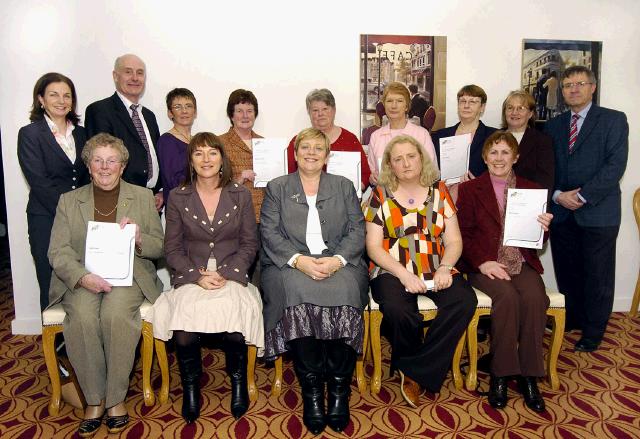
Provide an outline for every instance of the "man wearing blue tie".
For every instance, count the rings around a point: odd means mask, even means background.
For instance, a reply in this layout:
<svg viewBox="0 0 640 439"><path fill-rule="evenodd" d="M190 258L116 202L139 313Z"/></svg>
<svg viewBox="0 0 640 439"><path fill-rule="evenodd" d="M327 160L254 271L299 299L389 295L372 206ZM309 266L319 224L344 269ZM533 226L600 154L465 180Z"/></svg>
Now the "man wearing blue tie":
<svg viewBox="0 0 640 439"><path fill-rule="evenodd" d="M625 113L598 106L591 101L596 88L596 78L591 70L583 66L571 66L564 71L561 86L564 99L570 109L547 122L545 131L553 138L556 166L556 178L551 206L554 217L551 227L551 247L555 273L559 289L565 295L567 315L566 330L582 330L582 337L575 345L575 351L592 352L598 348L603 337L612 308L614 298L616 242L621 219L621 195L619 182L626 170L629 129Z"/></svg>

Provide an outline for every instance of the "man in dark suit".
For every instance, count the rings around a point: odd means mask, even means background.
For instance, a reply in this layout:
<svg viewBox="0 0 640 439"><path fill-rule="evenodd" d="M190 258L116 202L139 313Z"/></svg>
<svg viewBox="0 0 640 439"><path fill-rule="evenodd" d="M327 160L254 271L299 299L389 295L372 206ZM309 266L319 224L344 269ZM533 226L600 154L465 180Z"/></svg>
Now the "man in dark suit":
<svg viewBox="0 0 640 439"><path fill-rule="evenodd" d="M420 125L424 127L423 119L426 112L429 107L429 103L418 91L418 87L415 83L408 86L411 96L411 104L410 109L408 114L409 118L414 117L418 117L420 120Z"/></svg>
<svg viewBox="0 0 640 439"><path fill-rule="evenodd" d="M551 207L554 217L551 229L552 255L556 277L560 291L566 296L567 329L582 329L582 336L575 346L576 351L590 352L599 348L614 302L616 241L621 219L621 195L619 182L625 171L628 153L628 123L624 113L594 105L591 98L596 89L596 77L587 67L573 66L564 71L561 87L564 99L570 110L550 120L546 125L546 132L553 138L556 168L554 190Z"/></svg>
<svg viewBox="0 0 640 439"><path fill-rule="evenodd" d="M144 63L138 56L131 54L126 54L117 58L114 66L113 75L116 91L112 96L93 103L87 107L85 115L85 125L89 138L98 133L105 132L120 138L128 149L130 158L122 177L127 182L152 189L156 195L156 206L159 210L162 205L162 195L157 193L160 187L159 168L156 150L160 133L154 113L141 105L139 101L145 91L146 75L146 67Z"/></svg>

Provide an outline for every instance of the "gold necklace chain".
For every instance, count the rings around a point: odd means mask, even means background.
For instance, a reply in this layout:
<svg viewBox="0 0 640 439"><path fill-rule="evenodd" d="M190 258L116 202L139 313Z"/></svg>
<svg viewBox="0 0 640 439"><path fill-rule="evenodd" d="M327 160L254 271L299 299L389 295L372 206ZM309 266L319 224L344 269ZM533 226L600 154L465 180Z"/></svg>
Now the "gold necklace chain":
<svg viewBox="0 0 640 439"><path fill-rule="evenodd" d="M171 129L171 131L180 136L185 140L186 140L186 143L189 143L190 141L191 136L188 137L174 127L174 128Z"/></svg>
<svg viewBox="0 0 640 439"><path fill-rule="evenodd" d="M108 217L110 216L116 211L117 207L117 203L116 203L113 209L107 213L105 213L101 212L98 208L94 206L94 210L100 215L104 217Z"/></svg>

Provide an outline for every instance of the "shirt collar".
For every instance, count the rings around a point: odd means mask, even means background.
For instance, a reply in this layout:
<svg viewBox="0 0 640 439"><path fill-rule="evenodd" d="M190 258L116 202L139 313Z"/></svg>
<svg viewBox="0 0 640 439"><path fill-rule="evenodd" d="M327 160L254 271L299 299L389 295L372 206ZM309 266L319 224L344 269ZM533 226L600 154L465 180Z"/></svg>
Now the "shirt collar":
<svg viewBox="0 0 640 439"><path fill-rule="evenodd" d="M56 124L52 121L46 113L45 112L44 117L44 118L48 126L52 133L58 133L58 128ZM64 133L64 137L68 137L76 127L68 120L66 120L66 133Z"/></svg>
<svg viewBox="0 0 640 439"><path fill-rule="evenodd" d="M131 101L118 91L116 91L117 94L125 106L127 110L127 111L131 112L131 108L130 107L135 103ZM139 103L135 105L139 105L138 109L140 109L141 110L143 106Z"/></svg>
<svg viewBox="0 0 640 439"><path fill-rule="evenodd" d="M577 113L571 111L571 115L578 114L583 120L586 118L587 114L592 106L593 102L592 101L588 103L587 106Z"/></svg>

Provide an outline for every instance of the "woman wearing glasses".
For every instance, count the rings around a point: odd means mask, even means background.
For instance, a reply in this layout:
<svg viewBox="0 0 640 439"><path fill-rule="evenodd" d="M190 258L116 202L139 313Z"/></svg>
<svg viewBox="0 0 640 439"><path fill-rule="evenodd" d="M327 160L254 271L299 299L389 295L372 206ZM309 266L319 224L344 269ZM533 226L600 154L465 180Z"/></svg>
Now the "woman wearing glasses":
<svg viewBox="0 0 640 439"><path fill-rule="evenodd" d="M554 185L555 161L551 136L534 129L535 99L531 95L521 90L516 90L509 93L502 106L502 128L512 134L519 143L519 157L513 168L517 175L537 183L542 187L548 189L550 197Z"/></svg>
<svg viewBox="0 0 640 439"><path fill-rule="evenodd" d="M186 180L185 172L187 165L187 147L191 139L191 129L197 114L197 105L195 96L191 91L185 88L175 88L167 94L166 101L169 119L173 121L174 125L168 132L158 138L158 156L161 172L161 177L164 200L164 204L167 204L170 191Z"/></svg>
<svg viewBox="0 0 640 439"><path fill-rule="evenodd" d="M440 161L439 139L456 135L471 134L472 138L470 149L468 173L463 176L462 182L474 178L485 172L487 168L482 158L482 148L485 141L496 129L485 125L480 119L484 112L487 100L487 96L484 90L476 85L472 84L466 85L459 90L457 94L458 105L457 110L460 122L453 126L444 128L434 133L433 134L433 141L439 161ZM452 196L455 196L457 191L452 191Z"/></svg>

